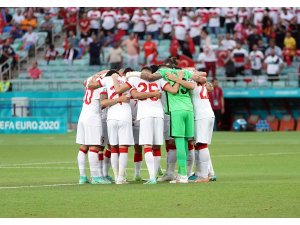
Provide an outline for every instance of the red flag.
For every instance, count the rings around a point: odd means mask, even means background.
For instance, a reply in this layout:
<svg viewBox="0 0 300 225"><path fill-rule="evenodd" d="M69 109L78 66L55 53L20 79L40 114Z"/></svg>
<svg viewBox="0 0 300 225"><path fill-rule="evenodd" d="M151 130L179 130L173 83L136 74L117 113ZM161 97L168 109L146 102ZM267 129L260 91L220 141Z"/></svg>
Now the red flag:
<svg viewBox="0 0 300 225"><path fill-rule="evenodd" d="M184 55L180 55L179 60L180 60L179 67L183 68L184 67L195 67L195 62L193 61L194 60Z"/></svg>
<svg viewBox="0 0 300 225"><path fill-rule="evenodd" d="M179 44L175 37L174 37L171 42L170 48L169 51L171 56L176 57L178 55L179 45Z"/></svg>

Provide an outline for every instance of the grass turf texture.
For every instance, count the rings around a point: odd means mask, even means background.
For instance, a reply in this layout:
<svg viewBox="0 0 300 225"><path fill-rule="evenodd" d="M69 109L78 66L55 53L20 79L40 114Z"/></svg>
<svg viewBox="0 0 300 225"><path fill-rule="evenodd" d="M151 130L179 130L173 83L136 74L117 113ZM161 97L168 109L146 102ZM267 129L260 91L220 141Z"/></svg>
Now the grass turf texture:
<svg viewBox="0 0 300 225"><path fill-rule="evenodd" d="M194 184L178 184L160 183L156 185L144 185L140 182L132 182L128 185L77 185L79 176L76 162L78 147L75 143L75 134L59 135L0 135L0 217L46 217L111 217L189 217L193 218L206 217L300 217L300 172L300 134L295 132L279 133L244 133L216 132L213 138L213 143L210 147L214 168L218 177L218 182ZM128 180L132 179L134 170L132 149L129 159L127 174ZM148 178L145 163L143 162L142 178ZM68 186L41 186L48 184L75 184ZM165 157L161 164L165 169ZM29 185L34 187L19 187ZM17 187L19 188L2 188L4 187ZM164 158L166 151L162 151Z"/></svg>

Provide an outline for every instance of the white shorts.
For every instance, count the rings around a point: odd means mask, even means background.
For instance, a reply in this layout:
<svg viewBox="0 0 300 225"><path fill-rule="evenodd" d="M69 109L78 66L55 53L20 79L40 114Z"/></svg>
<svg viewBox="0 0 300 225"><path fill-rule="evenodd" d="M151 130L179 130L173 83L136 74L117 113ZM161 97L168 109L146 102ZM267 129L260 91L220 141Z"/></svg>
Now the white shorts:
<svg viewBox="0 0 300 225"><path fill-rule="evenodd" d="M161 118L148 117L140 120L140 125L139 144L142 145L163 145L164 139L163 134L164 122L163 118Z"/></svg>
<svg viewBox="0 0 300 225"><path fill-rule="evenodd" d="M104 120L102 120L102 135L101 140L102 138L102 142L101 146L104 147L108 144L108 137L107 126L106 119Z"/></svg>
<svg viewBox="0 0 300 225"><path fill-rule="evenodd" d="M134 145L133 135L132 126L132 122L117 120L108 120L107 123L108 138L110 145L114 146L115 145Z"/></svg>
<svg viewBox="0 0 300 225"><path fill-rule="evenodd" d="M209 117L211 118L206 118L198 120L195 120L195 139L194 137L195 143L197 143L210 144L211 142L213 131L215 118L213 117Z"/></svg>
<svg viewBox="0 0 300 225"><path fill-rule="evenodd" d="M102 143L102 126L97 126L85 125L87 124L80 120L79 119L77 127L76 142L77 144L90 146L91 145L99 145L99 147Z"/></svg>
<svg viewBox="0 0 300 225"><path fill-rule="evenodd" d="M139 142L139 137L140 129L140 125L139 121L135 121L133 127L133 132L134 144L137 144L138 146Z"/></svg>

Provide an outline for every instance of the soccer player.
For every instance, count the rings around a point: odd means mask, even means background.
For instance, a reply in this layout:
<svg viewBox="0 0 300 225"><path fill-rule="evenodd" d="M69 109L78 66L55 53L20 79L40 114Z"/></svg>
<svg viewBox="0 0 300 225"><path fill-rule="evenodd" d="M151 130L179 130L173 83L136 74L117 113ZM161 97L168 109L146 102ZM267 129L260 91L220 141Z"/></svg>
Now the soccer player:
<svg viewBox="0 0 300 225"><path fill-rule="evenodd" d="M209 175L211 169L213 173L211 160L209 151L208 146L211 142L214 124L215 116L213 111L209 100L208 93L209 92L213 91L213 87L211 83L207 82L205 77L201 77L194 85L195 85L194 89L191 91L192 95L192 99L194 107L195 123L195 135L194 139L195 143L196 172L195 175L189 177L189 180L197 182L209 182L210 178Z"/></svg>
<svg viewBox="0 0 300 225"><path fill-rule="evenodd" d="M90 76L85 83L85 94L83 100L83 104L81 113L79 118L77 130L76 141L77 144L80 144L80 149L77 157L80 175L79 184L83 184L89 182L85 172L85 160L87 152L88 154L88 159L90 166L91 178L92 176L91 184L110 184L111 182L107 180L102 178L100 172L100 165L98 157L98 152L100 151L100 147L102 143L101 139L102 133L101 115L100 108L100 89L92 89L88 88L89 82L94 78Z"/></svg>
<svg viewBox="0 0 300 225"><path fill-rule="evenodd" d="M156 91L160 92L164 90L174 94L178 91L179 87L179 83L172 86L162 78L156 81L151 82L139 78L127 82L131 89L131 94L134 98L138 99L138 107L137 118L140 122L140 127L139 144L144 146L145 158L146 163L148 170L150 178L145 184L157 184L156 179L158 171L160 165L161 155L161 146L163 143L163 132L164 122L163 120L164 116L163 107L160 98L155 97L145 98L145 93L152 93ZM150 68L146 67L141 70L146 71L150 73L155 72Z"/></svg>

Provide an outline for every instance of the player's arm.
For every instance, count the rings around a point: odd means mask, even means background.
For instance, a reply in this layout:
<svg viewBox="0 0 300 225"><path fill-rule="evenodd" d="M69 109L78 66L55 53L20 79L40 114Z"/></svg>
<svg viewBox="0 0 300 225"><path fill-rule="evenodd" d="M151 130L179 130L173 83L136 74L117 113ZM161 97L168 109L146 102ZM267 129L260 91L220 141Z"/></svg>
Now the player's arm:
<svg viewBox="0 0 300 225"><path fill-rule="evenodd" d="M131 87L127 82L124 84L120 86L119 81L118 83L117 77L118 75L117 74L113 74L112 77L114 85L115 92L118 94L120 94L130 89Z"/></svg>
<svg viewBox="0 0 300 225"><path fill-rule="evenodd" d="M141 79L143 79L149 81L155 81L160 79L161 78L162 78L161 74L157 72L152 74L153 73L143 72L141 74Z"/></svg>
<svg viewBox="0 0 300 225"><path fill-rule="evenodd" d="M188 89L193 90L194 88L194 84L188 81L184 80L184 78L181 79L180 80L181 75L183 77L184 72L185 71L181 70L178 75L179 76L180 76L180 77L177 77L176 77L172 74L169 73L167 74L166 75L168 79L177 83Z"/></svg>
<svg viewBox="0 0 300 225"><path fill-rule="evenodd" d="M102 105L102 101L103 101L109 98L108 97L108 96L106 92L102 92L101 94L100 92L100 101L101 109L105 109L107 106Z"/></svg>
<svg viewBox="0 0 300 225"><path fill-rule="evenodd" d="M112 106L116 104L124 102L125 103L129 103L130 99L130 98L124 95L125 96L118 97L120 98L112 99L107 99L101 100L101 104L102 108L104 108Z"/></svg>
<svg viewBox="0 0 300 225"><path fill-rule="evenodd" d="M208 92L212 92L214 89L213 85L209 82L207 82L204 84Z"/></svg>
<svg viewBox="0 0 300 225"><path fill-rule="evenodd" d="M134 99L141 99L139 100L143 99L152 98L152 97L159 98L161 97L161 93L159 91L149 92L138 92L134 87L130 92L130 93Z"/></svg>

